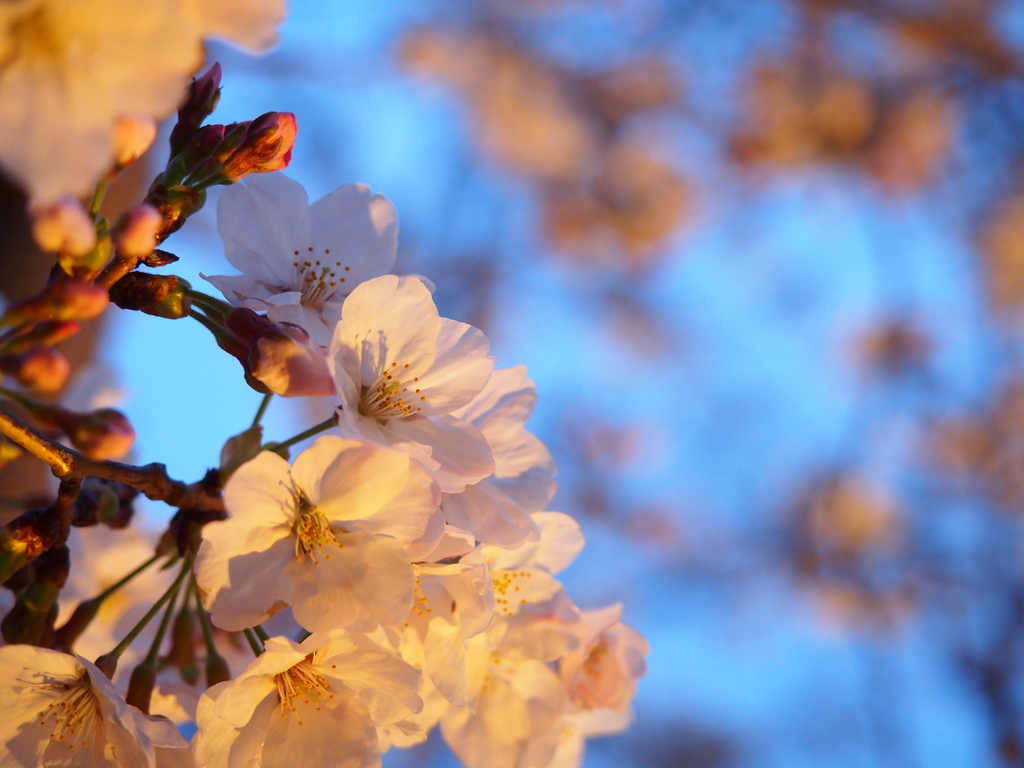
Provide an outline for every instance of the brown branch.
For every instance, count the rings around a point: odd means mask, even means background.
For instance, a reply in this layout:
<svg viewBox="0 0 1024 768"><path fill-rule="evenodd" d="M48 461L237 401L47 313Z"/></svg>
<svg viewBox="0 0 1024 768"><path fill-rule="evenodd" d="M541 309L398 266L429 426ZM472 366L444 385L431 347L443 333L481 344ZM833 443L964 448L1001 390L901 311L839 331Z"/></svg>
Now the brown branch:
<svg viewBox="0 0 1024 768"><path fill-rule="evenodd" d="M77 481L90 476L121 482L137 489L152 500L162 501L171 506L207 511L219 511L224 509L221 494L201 482L187 484L169 477L164 464L154 463L141 467L110 461L97 462L48 438L0 408L0 432L32 454L49 464L55 476L64 481Z"/></svg>

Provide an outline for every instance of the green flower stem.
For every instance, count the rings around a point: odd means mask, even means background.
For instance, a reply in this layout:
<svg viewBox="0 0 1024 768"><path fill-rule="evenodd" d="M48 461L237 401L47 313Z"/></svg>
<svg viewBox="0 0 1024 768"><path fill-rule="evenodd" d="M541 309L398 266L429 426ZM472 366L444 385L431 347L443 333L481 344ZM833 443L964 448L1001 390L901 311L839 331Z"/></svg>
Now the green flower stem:
<svg viewBox="0 0 1024 768"><path fill-rule="evenodd" d="M192 582L198 616L207 652L209 656L219 655L214 642L212 627L210 623L209 616L203 605L193 576Z"/></svg>
<svg viewBox="0 0 1024 768"><path fill-rule="evenodd" d="M299 442L329 429L337 424L335 416L332 416L326 420L283 442L264 446L264 450L269 450L283 455L282 451Z"/></svg>
<svg viewBox="0 0 1024 768"><path fill-rule="evenodd" d="M95 221L98 215L108 187L114 176L109 174L102 177L97 184L89 206L89 216Z"/></svg>
<svg viewBox="0 0 1024 768"><path fill-rule="evenodd" d="M183 289L183 294L204 308L209 307L217 312L221 314L228 314L235 308L231 305L212 296L190 288Z"/></svg>
<svg viewBox="0 0 1024 768"><path fill-rule="evenodd" d="M168 589L139 622L117 646L106 656L112 658L115 664L118 659L166 603L175 597L186 574L191 568L191 558L186 558L176 579Z"/></svg>
<svg viewBox="0 0 1024 768"><path fill-rule="evenodd" d="M273 396L273 393L267 393L263 398L258 409L251 426L255 427L259 425Z"/></svg>
<svg viewBox="0 0 1024 768"><path fill-rule="evenodd" d="M264 651L262 644L255 634L251 629L245 629L243 632L253 651L256 656L262 655Z"/></svg>
<svg viewBox="0 0 1024 768"><path fill-rule="evenodd" d="M177 589L174 595L167 603L167 608L161 621L150 649L143 663L146 664L155 664L166 632L174 612ZM184 597L182 601L183 605L186 605L188 600L188 592L190 584L186 584Z"/></svg>

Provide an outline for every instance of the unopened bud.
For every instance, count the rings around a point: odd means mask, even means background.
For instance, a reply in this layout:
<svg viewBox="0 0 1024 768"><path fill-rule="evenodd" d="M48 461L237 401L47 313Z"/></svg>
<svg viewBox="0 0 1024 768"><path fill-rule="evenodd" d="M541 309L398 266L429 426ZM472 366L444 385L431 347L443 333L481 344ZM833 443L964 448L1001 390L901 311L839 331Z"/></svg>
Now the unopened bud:
<svg viewBox="0 0 1024 768"><path fill-rule="evenodd" d="M162 216L163 224L157 235L157 243L161 242L183 226L188 217L200 210L205 203L206 195L205 190L197 190L186 186L176 185L168 187L157 182L151 188L146 198L145 202L155 207Z"/></svg>
<svg viewBox="0 0 1024 768"><path fill-rule="evenodd" d="M100 315L109 303L109 295L103 287L79 280L61 278L47 284L42 294L19 303L10 308L4 318L6 324L16 324L33 320L84 320Z"/></svg>
<svg viewBox="0 0 1024 768"><path fill-rule="evenodd" d="M147 151L155 139L157 131L157 126L153 119L147 116L126 116L118 119L115 125L114 136L114 153L115 161L118 166L125 166L135 161Z"/></svg>
<svg viewBox="0 0 1024 768"><path fill-rule="evenodd" d="M60 533L60 519L48 508L37 508L24 513L10 522L0 530L0 583L7 581L15 572L38 557L55 543Z"/></svg>
<svg viewBox="0 0 1024 768"><path fill-rule="evenodd" d="M70 374L70 364L65 356L56 350L45 348L35 348L18 355L0 356L0 371L13 376L23 387L43 393L54 393L63 388Z"/></svg>
<svg viewBox="0 0 1024 768"><path fill-rule="evenodd" d="M275 323L263 333L251 350L249 362L252 375L276 394L286 397L313 397L335 395L335 386L327 364L327 356L325 350L311 341L307 332L299 326L289 323Z"/></svg>
<svg viewBox="0 0 1024 768"><path fill-rule="evenodd" d="M0 624L0 630L9 644L28 644L49 647L54 639L54 625L58 610L57 600L60 590L66 582L70 568L70 553L67 545L62 544L42 553L32 566L32 581L20 594L14 606Z"/></svg>
<svg viewBox="0 0 1024 768"><path fill-rule="evenodd" d="M47 347L54 346L76 334L82 329L78 322L50 320L39 323L26 332L14 338L5 345L5 351L11 354L19 354L35 347L43 346Z"/></svg>
<svg viewBox="0 0 1024 768"><path fill-rule="evenodd" d="M160 275L138 272L129 272L110 289L111 300L120 308L141 311L147 314L170 319L187 317L191 309L191 300L183 292L192 286L185 280L173 275Z"/></svg>
<svg viewBox="0 0 1024 768"><path fill-rule="evenodd" d="M31 211L33 237L41 249L47 252L64 251L74 255L86 255L96 243L96 231L94 223L77 199L70 196L63 196L53 203L45 206L33 207Z"/></svg>
<svg viewBox="0 0 1024 768"><path fill-rule="evenodd" d="M196 665L195 648L195 640L196 618L194 613L187 603L179 610L174 619L171 635L171 646L165 659L166 662L183 670Z"/></svg>
<svg viewBox="0 0 1024 768"><path fill-rule="evenodd" d="M212 183L234 183L248 174L282 170L289 165L297 132L297 123L293 113L269 112L250 122L244 142L226 161L220 171L220 179Z"/></svg>
<svg viewBox="0 0 1024 768"><path fill-rule="evenodd" d="M224 484L239 467L256 456L261 447L263 430L261 426L257 425L228 439L220 451L220 461L219 474L221 483Z"/></svg>
<svg viewBox="0 0 1024 768"><path fill-rule="evenodd" d="M215 62L206 73L192 80L184 101L178 111L178 120L170 135L171 157L175 156L182 150L189 139L202 123L216 108L220 95L221 66Z"/></svg>
<svg viewBox="0 0 1024 768"><path fill-rule="evenodd" d="M64 432L75 447L91 459L98 461L123 457L135 442L135 431L126 416L113 408L102 408L92 412L78 413L59 406L22 397L18 400L41 426L56 428Z"/></svg>
<svg viewBox="0 0 1024 768"><path fill-rule="evenodd" d="M99 478L89 477L83 481L76 500L71 507L71 524L76 527L90 527L115 518L120 508L120 499L118 491L114 483Z"/></svg>
<svg viewBox="0 0 1024 768"><path fill-rule="evenodd" d="M149 714L151 698L156 679L156 662L147 658L134 669L130 677L128 691L125 699L126 703L135 707L145 714Z"/></svg>
<svg viewBox="0 0 1024 768"><path fill-rule="evenodd" d="M131 208L122 216L114 233L114 242L121 255L131 257L142 257L152 252L157 244L157 236L164 223L163 216L154 206L143 203Z"/></svg>
<svg viewBox="0 0 1024 768"><path fill-rule="evenodd" d="M231 679L230 670L226 661L223 657L217 654L212 654L207 657L205 667L206 680L207 688L217 684Z"/></svg>
<svg viewBox="0 0 1024 768"><path fill-rule="evenodd" d="M178 261L179 257L166 251L157 249L143 258L141 263L148 267L155 268L165 266Z"/></svg>
<svg viewBox="0 0 1024 768"><path fill-rule="evenodd" d="M84 453L88 458L99 461L120 458L126 455L135 442L136 436L134 429L125 415L119 411L109 408L103 408L86 415L68 435L73 445Z"/></svg>
<svg viewBox="0 0 1024 768"><path fill-rule="evenodd" d="M116 672L119 656L111 652L96 659L95 665L108 679L112 679Z"/></svg>
<svg viewBox="0 0 1024 768"><path fill-rule="evenodd" d="M88 627L99 611L103 601L94 598L79 604L65 624L56 631L53 648L65 652L70 652L76 640Z"/></svg>

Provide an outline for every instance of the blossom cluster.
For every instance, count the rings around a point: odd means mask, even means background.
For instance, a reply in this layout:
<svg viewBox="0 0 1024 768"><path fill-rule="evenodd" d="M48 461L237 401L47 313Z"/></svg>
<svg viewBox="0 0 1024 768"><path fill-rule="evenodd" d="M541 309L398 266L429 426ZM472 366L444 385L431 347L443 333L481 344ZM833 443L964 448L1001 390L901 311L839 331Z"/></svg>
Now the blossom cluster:
<svg viewBox="0 0 1024 768"><path fill-rule="evenodd" d="M229 126L204 124L219 99L219 66L191 82L170 138L170 157L142 202L111 226L75 196L97 181L96 201L109 177L153 141L152 123L190 65L180 46L166 52L166 83L93 118L92 131L74 130L53 174L43 152L12 160L28 140L0 141L0 164L29 191L37 242L57 256L54 277L40 295L6 309L0 368L18 383L0 388L0 433L51 464L62 485L54 503L21 515L0 532L0 603L4 604L0 658L0 766L76 765L147 768L378 766L384 751L421 744L435 728L468 768L571 768L581 763L585 738L624 730L648 646L640 634L621 621L621 605L583 611L557 578L584 547L580 526L568 515L547 509L556 489L553 456L526 427L538 397L524 367L498 368L483 331L440 314L426 278L394 275L399 233L394 205L362 184L346 184L311 205L302 186L279 172L288 165L297 130L294 116L277 112ZM242 365L245 382L265 396L252 428L226 441L218 468L190 487L169 479L160 464L139 468L105 462L128 452L135 434L125 415L108 407L81 414L30 395L60 389L68 374L53 346L111 303L166 319L195 319ZM15 41L0 88L0 102L22 82L57 90L51 64L87 54L88 44L49 50L74 39L101 44L109 29L75 28L81 19L58 2L24 1L0 9L0 43ZM164 267L178 258L156 248L202 206L212 185L224 185L217 216L227 261L241 274L205 276L224 299L200 291L176 276L137 270ZM254 49L272 41L281 4L254 0L229 23L198 3L168 0L154 7L147 23L173 20L188 38L220 33ZM264 443L259 421L274 396L332 398L333 416L286 441ZM152 555L128 523L139 491L179 508ZM134 93L118 67L71 66L97 92ZM110 150L115 118L137 108L146 118L122 123L125 152ZM123 38L141 44L150 39L132 26L140 17L125 9ZM24 103L24 115L6 114L27 132L36 116ZM44 434L24 426L5 410L16 405ZM43 132L33 148L63 141ZM62 447L47 435L63 436L80 454ZM317 437L292 460L289 448Z"/></svg>

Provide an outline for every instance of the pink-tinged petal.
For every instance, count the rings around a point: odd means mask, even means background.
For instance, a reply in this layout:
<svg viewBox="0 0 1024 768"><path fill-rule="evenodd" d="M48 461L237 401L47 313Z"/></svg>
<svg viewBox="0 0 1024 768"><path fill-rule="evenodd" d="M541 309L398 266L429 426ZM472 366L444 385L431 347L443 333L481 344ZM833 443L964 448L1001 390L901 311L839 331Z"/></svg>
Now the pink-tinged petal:
<svg viewBox="0 0 1024 768"><path fill-rule="evenodd" d="M334 329L326 323L320 311L299 303L299 294L294 292L295 300L291 302L278 304L268 308L267 316L273 323L286 322L295 324L306 330L312 342L321 347L326 347L330 344ZM326 353L325 355L325 369L326 367Z"/></svg>
<svg viewBox="0 0 1024 768"><path fill-rule="evenodd" d="M430 489L431 482L426 473L413 466L408 454L357 440L346 440L333 436L326 436L318 439L312 446L297 457L293 469L293 476L314 506L330 520L342 522L365 519L401 500L402 494L409 491L416 493L418 480L428 503L434 499Z"/></svg>
<svg viewBox="0 0 1024 768"><path fill-rule="evenodd" d="M271 285L285 286L291 284L296 250L302 255L313 245L307 196L303 186L280 173L252 174L242 182L229 186L222 192L217 211L218 229L225 243L225 255L230 264L240 271Z"/></svg>
<svg viewBox="0 0 1024 768"><path fill-rule="evenodd" d="M532 517L504 493L493 485L491 477L469 486L460 493L444 495L442 505L445 517L449 524L471 531L480 542L501 547L516 548L539 530Z"/></svg>
<svg viewBox="0 0 1024 768"><path fill-rule="evenodd" d="M359 366L355 371L351 370L352 361L346 359L344 367L360 385L371 386L386 368L390 369L393 363L398 363L397 369L404 372L402 380L418 376L434 361L441 320L429 292L422 282L414 278L386 275L364 282L350 294L343 305L341 322L336 328L330 352L331 356L342 354L346 357L357 356ZM348 352L339 351L343 346Z"/></svg>
<svg viewBox="0 0 1024 768"><path fill-rule="evenodd" d="M446 524L442 536L433 550L420 559L423 563L433 563L454 557L461 557L469 553L476 546L476 539L474 535L455 526Z"/></svg>
<svg viewBox="0 0 1024 768"><path fill-rule="evenodd" d="M423 413L427 415L446 414L470 402L485 386L493 371L494 361L489 355L489 343L483 332L467 324L442 317L437 337L435 359L429 368L419 375L418 387L421 391Z"/></svg>
<svg viewBox="0 0 1024 768"><path fill-rule="evenodd" d="M405 548L395 540L358 531L346 532L334 528L340 547L331 546L330 561L324 556L319 567L313 565L307 558L289 568L288 573L295 581L292 595L293 615L300 625L312 631L323 631L365 622L367 618L385 625L402 622L412 604L414 576Z"/></svg>
<svg viewBox="0 0 1024 768"><path fill-rule="evenodd" d="M224 760L211 764L219 768L253 768L260 756L271 725L280 717L281 706L276 693L268 696L258 703L248 723L241 727L237 728L227 753L226 766Z"/></svg>
<svg viewBox="0 0 1024 768"><path fill-rule="evenodd" d="M357 696L338 692L333 698L321 697L316 706L304 707L297 712L284 712L284 716L273 716L265 741L260 759L262 768L294 768L300 764L303 768L377 768L380 764L380 755L376 732L366 706Z"/></svg>
<svg viewBox="0 0 1024 768"><path fill-rule="evenodd" d="M423 703L418 693L422 675L399 656L379 645L364 635L335 630L314 657L314 663L322 674L338 681L356 693L368 708L375 726L397 722L422 711Z"/></svg>
<svg viewBox="0 0 1024 768"><path fill-rule="evenodd" d="M216 3L202 3L198 5L202 13L203 27L210 36L223 38L236 45L253 52L266 50L278 41L277 27L284 21L286 13L286 4L284 0L243 0L227 5Z"/></svg>
<svg viewBox="0 0 1024 768"><path fill-rule="evenodd" d="M396 260L398 236L398 221L394 206L382 195L372 195L369 188L362 184L349 184L341 186L311 205L312 227L316 237L316 253L322 254L329 249L330 253L322 258L346 280L338 289L338 293L347 294L362 282L390 273Z"/></svg>
<svg viewBox="0 0 1024 768"><path fill-rule="evenodd" d="M133 707L127 707L127 713L134 721L135 728L139 733L144 734L155 747L165 748L169 751L180 749L188 750L189 744L175 724L170 719L145 714Z"/></svg>
<svg viewBox="0 0 1024 768"><path fill-rule="evenodd" d="M457 623L453 624L440 617L429 622L424 642L425 671L433 683L453 706L466 706L469 702L469 694L466 675L467 652L463 635Z"/></svg>
<svg viewBox="0 0 1024 768"><path fill-rule="evenodd" d="M538 464L521 474L513 476L503 476L496 473L486 480L490 486L503 494L525 512L532 514L544 510L556 492L557 484L553 477L553 468ZM548 450L537 440L546 455Z"/></svg>
<svg viewBox="0 0 1024 768"><path fill-rule="evenodd" d="M275 542L266 550L225 557L211 547L205 550L208 542L204 541L196 560L195 573L200 595L216 626L229 631L239 631L262 622L288 605L293 587L281 574L294 563L295 555L295 538L289 535Z"/></svg>
<svg viewBox="0 0 1024 768"><path fill-rule="evenodd" d="M387 428L402 440L428 446L431 450L431 459L438 464L438 468L430 470L443 492L456 493L488 476L493 472L494 464L489 445L486 440L476 427L449 415L443 415L430 418L416 417L392 420Z"/></svg>
<svg viewBox="0 0 1024 768"><path fill-rule="evenodd" d="M561 573L572 562L584 546L585 540L577 522L570 516L557 512L538 512L531 515L542 531L539 541L525 543L515 550L488 550L493 569L513 570L532 565L553 574Z"/></svg>
<svg viewBox="0 0 1024 768"><path fill-rule="evenodd" d="M221 292L230 304L239 307L245 307L258 311L265 311L275 304L275 300L282 295L276 293L277 287L272 288L258 278L248 275L204 275L200 273L201 277L210 283ZM295 293L295 302L300 294Z"/></svg>
<svg viewBox="0 0 1024 768"><path fill-rule="evenodd" d="M504 678L498 677L491 680L486 691L478 699L475 709L468 707L450 709L441 719L443 738L461 762L469 768L516 768L531 735L530 713L526 702Z"/></svg>
<svg viewBox="0 0 1024 768"><path fill-rule="evenodd" d="M252 551L248 547L263 548L270 542L259 529L273 529L290 528L296 513L295 501L288 462L272 451L263 451L233 473L224 490L225 507L236 525L246 525L252 530L252 534L243 538L248 543L239 545L237 551ZM211 526L229 524L230 520L206 525L204 531Z"/></svg>
<svg viewBox="0 0 1024 768"><path fill-rule="evenodd" d="M534 382L527 378L527 370L525 366L519 365L509 369L495 369L484 387L469 403L459 408L454 414L460 418L473 423L490 437L489 432L494 429L500 432L522 428L534 410L537 400L536 388Z"/></svg>

